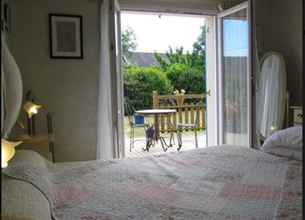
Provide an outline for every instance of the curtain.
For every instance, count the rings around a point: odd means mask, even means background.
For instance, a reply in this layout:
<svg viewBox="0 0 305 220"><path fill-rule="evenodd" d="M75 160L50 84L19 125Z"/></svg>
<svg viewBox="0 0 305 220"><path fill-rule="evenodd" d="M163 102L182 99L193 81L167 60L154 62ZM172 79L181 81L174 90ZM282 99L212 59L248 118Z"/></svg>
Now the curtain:
<svg viewBox="0 0 305 220"><path fill-rule="evenodd" d="M17 120L21 106L22 102L22 81L20 71L16 63L14 58L10 52L6 43L5 36L2 32L0 37L2 37L1 42L1 77L2 83L1 83L4 88L1 88L1 93L2 99L1 104L4 104L1 107L1 117L2 121L1 134L2 137L7 138L10 132Z"/></svg>
<svg viewBox="0 0 305 220"><path fill-rule="evenodd" d="M110 28L109 23L111 15L109 11L109 0L104 0L100 5L100 66L99 81L98 102L97 121L98 119L97 128L97 159L110 159L114 158L114 141L113 122L112 111L113 113L112 104L111 81L111 66L110 34L109 36Z"/></svg>

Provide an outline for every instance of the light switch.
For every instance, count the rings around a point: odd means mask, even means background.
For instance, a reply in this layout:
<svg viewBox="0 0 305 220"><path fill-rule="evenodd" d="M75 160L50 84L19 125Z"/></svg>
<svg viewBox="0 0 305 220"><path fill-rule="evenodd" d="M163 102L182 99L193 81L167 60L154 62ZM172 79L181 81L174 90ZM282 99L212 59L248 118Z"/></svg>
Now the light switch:
<svg viewBox="0 0 305 220"><path fill-rule="evenodd" d="M303 122L303 113L302 109L294 109L293 114L293 121L295 125L298 124L302 124Z"/></svg>

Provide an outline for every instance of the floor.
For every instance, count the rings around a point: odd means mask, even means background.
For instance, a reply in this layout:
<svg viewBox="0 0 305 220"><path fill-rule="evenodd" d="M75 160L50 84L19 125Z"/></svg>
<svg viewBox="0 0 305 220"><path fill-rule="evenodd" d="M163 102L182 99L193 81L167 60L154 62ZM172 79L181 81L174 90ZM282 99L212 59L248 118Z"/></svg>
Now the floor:
<svg viewBox="0 0 305 220"><path fill-rule="evenodd" d="M172 152L177 151L177 137L178 136L174 135L174 146L170 148L165 152L162 149L160 141L153 146L151 147L149 152L142 150L145 146L145 138L143 137L139 138L135 138L136 142L134 144L134 148L130 149L129 141L129 137L125 136L125 147L126 145L125 154L127 158L129 158L142 157L150 155L161 154L168 152ZM184 132L182 135L182 140L183 142L182 147L180 151L184 151L192 149L195 149L195 144L194 133L192 132ZM201 148L206 147L206 136L205 131L200 131L202 132L198 132L198 147ZM169 140L169 135L165 135L166 137L165 139L167 143Z"/></svg>

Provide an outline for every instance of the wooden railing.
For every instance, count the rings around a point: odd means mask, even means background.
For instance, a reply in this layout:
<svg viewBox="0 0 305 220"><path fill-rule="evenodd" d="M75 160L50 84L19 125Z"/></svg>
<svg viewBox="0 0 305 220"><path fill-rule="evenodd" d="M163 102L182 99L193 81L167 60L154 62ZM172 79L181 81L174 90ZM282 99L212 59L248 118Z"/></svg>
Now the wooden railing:
<svg viewBox="0 0 305 220"><path fill-rule="evenodd" d="M155 90L153 93L153 109L176 109L177 113L173 115L169 116L161 116L160 120L157 124L161 133L167 132L175 130L177 123L182 123L186 124L191 123L195 123L196 117L197 112L198 114L198 123L199 121L198 129L201 130L206 128L206 107L204 103L204 98L205 100L207 94L185 94L181 93L174 95L159 95ZM172 127L168 127L169 122L175 126Z"/></svg>

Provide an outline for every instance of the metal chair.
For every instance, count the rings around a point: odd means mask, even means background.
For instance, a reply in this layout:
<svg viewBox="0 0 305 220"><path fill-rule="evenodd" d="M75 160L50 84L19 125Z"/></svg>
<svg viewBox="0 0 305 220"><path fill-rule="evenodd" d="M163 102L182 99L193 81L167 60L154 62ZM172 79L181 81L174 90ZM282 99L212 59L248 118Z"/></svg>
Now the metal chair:
<svg viewBox="0 0 305 220"><path fill-rule="evenodd" d="M125 101L125 109L127 114L129 126L130 126L130 151L131 153L131 149L134 148L135 138L134 134L135 128L143 128L144 130L145 135L146 135L146 131L148 127L148 124L145 124L144 121L144 116L140 115L134 114L135 110L128 102L129 101ZM147 139L146 140L147 142Z"/></svg>
<svg viewBox="0 0 305 220"><path fill-rule="evenodd" d="M187 129L192 130L193 130L195 139L195 145L197 149L198 147L198 143L197 132L199 127L200 111L200 106L198 103L196 106L195 116L195 120L194 123L177 123L177 132L178 146L177 151L181 151L180 150L182 146L182 131Z"/></svg>

